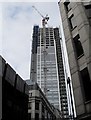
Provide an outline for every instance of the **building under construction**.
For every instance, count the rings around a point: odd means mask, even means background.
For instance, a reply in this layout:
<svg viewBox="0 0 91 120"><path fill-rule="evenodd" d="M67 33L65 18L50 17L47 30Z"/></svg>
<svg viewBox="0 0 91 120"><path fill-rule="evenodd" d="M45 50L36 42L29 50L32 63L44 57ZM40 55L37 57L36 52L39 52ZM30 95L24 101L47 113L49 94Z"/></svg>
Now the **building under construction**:
<svg viewBox="0 0 91 120"><path fill-rule="evenodd" d="M62 54L60 42L59 32L59 28L46 27L45 30L45 31L43 31L44 29L43 28L39 28L39 26L34 26L33 31L32 49L31 62L31 68L30 79L36 81L39 85L42 90L49 101L52 104L57 108L61 110L63 116L62 117L67 119L69 114L68 111L67 95L66 88L65 79L63 65Z"/></svg>

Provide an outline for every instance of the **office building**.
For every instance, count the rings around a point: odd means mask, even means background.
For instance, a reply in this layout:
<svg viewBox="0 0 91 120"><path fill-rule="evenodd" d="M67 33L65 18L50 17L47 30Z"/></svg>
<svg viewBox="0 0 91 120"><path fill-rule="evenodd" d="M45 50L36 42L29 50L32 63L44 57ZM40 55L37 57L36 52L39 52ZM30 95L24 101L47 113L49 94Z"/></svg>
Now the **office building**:
<svg viewBox="0 0 91 120"><path fill-rule="evenodd" d="M67 98L66 89L64 73L62 57L61 47L60 42L59 29L57 28L48 27L44 29L43 28L39 28L39 26L34 26L33 31L33 38L32 47L31 64L31 71L30 78L32 81L35 80L39 85L42 90L50 103L54 105L56 109L57 108L60 109L64 118L68 118L68 107ZM34 77L35 79L33 79Z"/></svg>
<svg viewBox="0 0 91 120"><path fill-rule="evenodd" d="M91 93L90 95L91 87L91 2L73 2L67 1L63 2L60 0L58 4L59 4L59 7L62 20L63 27L65 39L67 50L69 62L70 70L72 79L73 91L74 95L75 103L76 110L77 120L90 120L91 118Z"/></svg>
<svg viewBox="0 0 91 120"><path fill-rule="evenodd" d="M61 112L57 109L55 109L55 107L49 103L49 102L40 88L37 83L28 81L25 81L28 83L29 87L29 96L28 111L28 119L30 120L34 119L32 120L45 120L43 119L50 120L56 120L61 119L62 115L61 117Z"/></svg>
<svg viewBox="0 0 91 120"><path fill-rule="evenodd" d="M2 113L0 115L0 120L28 120L28 86L24 80L17 74L16 73L12 67L0 56L0 81L2 81L2 84L0 84L0 88L2 88L2 97L0 93L0 95L2 99L2 105L1 104L1 100L0 103L0 107L2 106Z"/></svg>

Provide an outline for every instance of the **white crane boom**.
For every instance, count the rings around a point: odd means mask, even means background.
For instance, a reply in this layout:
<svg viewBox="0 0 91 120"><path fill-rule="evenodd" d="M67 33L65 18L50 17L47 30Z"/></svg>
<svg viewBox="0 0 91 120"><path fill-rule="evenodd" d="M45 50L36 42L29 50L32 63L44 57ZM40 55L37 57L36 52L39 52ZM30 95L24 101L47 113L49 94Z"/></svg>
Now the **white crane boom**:
<svg viewBox="0 0 91 120"><path fill-rule="evenodd" d="M39 12L35 6L32 6L40 15L43 19L45 17Z"/></svg>
<svg viewBox="0 0 91 120"><path fill-rule="evenodd" d="M47 22L49 19L48 15L45 16L45 17L39 12L35 6L32 6L38 13L43 19L42 20L42 24L44 28L45 26L47 23Z"/></svg>

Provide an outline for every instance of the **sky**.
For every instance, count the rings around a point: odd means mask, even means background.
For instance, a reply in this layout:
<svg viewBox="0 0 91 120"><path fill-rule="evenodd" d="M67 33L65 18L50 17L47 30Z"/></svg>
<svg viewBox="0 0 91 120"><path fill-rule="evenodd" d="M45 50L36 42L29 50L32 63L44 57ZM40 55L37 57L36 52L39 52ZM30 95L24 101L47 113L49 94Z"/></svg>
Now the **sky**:
<svg viewBox="0 0 91 120"><path fill-rule="evenodd" d="M8 63L12 66L12 67L24 80L29 79L30 75L31 52L32 36L33 25L39 25L41 28L41 22L42 18L41 17L34 8L31 7L34 6L41 12L41 14L45 16L47 14L48 14L50 18L48 23L50 27L59 27L59 26L61 23L60 18L60 14L58 4L58 2L21 2L3 2L0 6L2 7L0 14L3 14L0 16L0 20L2 20L0 23L2 25L2 29L0 33L1 34L2 32L0 43L1 46L0 53L6 61Z"/></svg>

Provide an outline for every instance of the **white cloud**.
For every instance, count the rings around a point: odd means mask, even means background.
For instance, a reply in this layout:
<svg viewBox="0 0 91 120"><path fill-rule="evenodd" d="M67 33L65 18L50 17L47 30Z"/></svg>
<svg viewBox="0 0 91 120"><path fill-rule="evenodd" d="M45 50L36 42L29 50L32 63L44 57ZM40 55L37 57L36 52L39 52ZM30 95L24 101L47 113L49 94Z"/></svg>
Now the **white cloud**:
<svg viewBox="0 0 91 120"><path fill-rule="evenodd" d="M26 2L24 3L29 2L35 2L33 3L40 2L57 2L62 1L60 2L65 2L67 0L0 0L0 2L5 2L3 3L8 2L12 2L10 3L17 2ZM68 0L71 2L90 2L91 0Z"/></svg>
<svg viewBox="0 0 91 120"><path fill-rule="evenodd" d="M57 0L0 0L0 2L57 2Z"/></svg>
<svg viewBox="0 0 91 120"><path fill-rule="evenodd" d="M0 54L2 51L2 6L0 2Z"/></svg>
<svg viewBox="0 0 91 120"><path fill-rule="evenodd" d="M38 10L44 15L48 14L50 17L50 18L49 22L50 26L59 26L60 22L58 6L57 3L46 3L48 2L42 3L44 2L38 3L26 3L20 2L22 3L3 3L3 23L3 31L2 29L3 37L3 43L2 54L3 56L6 60L19 74L22 78L27 79L28 79L30 74L29 72L30 68L31 50L32 31L34 23L35 24L39 24L41 27L41 22L42 18L41 17L32 7L32 5L35 5Z"/></svg>

